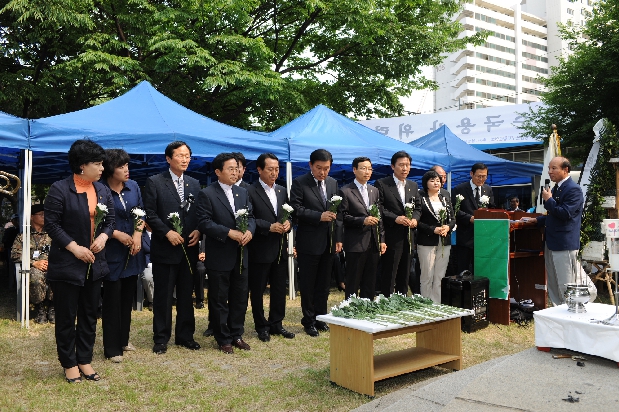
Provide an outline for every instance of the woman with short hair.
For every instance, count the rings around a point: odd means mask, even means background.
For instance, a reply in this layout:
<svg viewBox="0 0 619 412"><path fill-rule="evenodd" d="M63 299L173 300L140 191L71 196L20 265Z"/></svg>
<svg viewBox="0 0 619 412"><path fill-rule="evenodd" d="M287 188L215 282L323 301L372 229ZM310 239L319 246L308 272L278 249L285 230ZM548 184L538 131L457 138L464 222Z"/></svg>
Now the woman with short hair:
<svg viewBox="0 0 619 412"><path fill-rule="evenodd" d="M102 183L110 188L114 203L115 219L116 227L107 246L107 260L110 271L103 281L103 308L102 317L104 356L117 364L122 361L124 351L131 351L136 350L129 341L132 306L136 291L139 274L143 272L146 265L144 253L142 251L142 240L144 221L140 211L144 211L140 189L137 183L129 178L129 164L130 158L126 151L119 149L106 149L106 159L103 163L104 168Z"/></svg>
<svg viewBox="0 0 619 412"><path fill-rule="evenodd" d="M105 150L92 140L76 140L71 146L68 156L73 175L52 184L45 200L45 229L52 240L48 263L47 279L53 291L56 316L55 333L58 356L68 383L81 382L81 373L86 380L97 381L101 378L91 365L96 334L97 312L103 277L109 273L106 257L105 246L114 229L114 210L112 196L109 189L98 181L102 173Z"/></svg>

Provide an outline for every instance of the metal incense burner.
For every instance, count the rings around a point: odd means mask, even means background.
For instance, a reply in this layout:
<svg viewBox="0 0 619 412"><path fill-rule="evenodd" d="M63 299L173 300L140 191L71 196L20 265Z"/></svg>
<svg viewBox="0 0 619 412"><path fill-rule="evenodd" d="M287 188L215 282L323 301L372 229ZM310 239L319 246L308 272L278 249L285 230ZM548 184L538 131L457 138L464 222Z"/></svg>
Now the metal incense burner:
<svg viewBox="0 0 619 412"><path fill-rule="evenodd" d="M587 285L573 283L564 284L567 288L564 294L565 299L568 306L568 311L575 313L586 313L586 309L584 304L588 302L590 298L590 293Z"/></svg>

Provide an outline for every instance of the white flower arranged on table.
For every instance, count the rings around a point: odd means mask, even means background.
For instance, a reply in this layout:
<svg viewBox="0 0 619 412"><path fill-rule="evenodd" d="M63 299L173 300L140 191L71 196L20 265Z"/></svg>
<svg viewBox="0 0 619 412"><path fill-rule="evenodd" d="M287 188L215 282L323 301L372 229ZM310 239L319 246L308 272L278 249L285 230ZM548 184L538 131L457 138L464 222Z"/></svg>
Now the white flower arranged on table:
<svg viewBox="0 0 619 412"><path fill-rule="evenodd" d="M173 228L178 234L182 236L183 229L179 213L177 212L173 212L168 215L168 219L171 223L173 227ZM192 267L185 248L183 242L181 245L187 261L191 275L193 275Z"/></svg>
<svg viewBox="0 0 619 412"><path fill-rule="evenodd" d="M236 211L234 215L235 216L236 224L237 229L241 231L244 235L248 228L248 211L245 207ZM240 269L240 273L242 273L243 265L243 254L244 248L241 244L241 254Z"/></svg>
<svg viewBox="0 0 619 412"><path fill-rule="evenodd" d="M412 203L406 203L404 204L405 214L406 218L410 220L413 216L413 213L415 205L413 201ZM409 226L408 231L409 251L409 253L412 253L412 238L411 240L412 234L411 236L412 231Z"/></svg>
<svg viewBox="0 0 619 412"><path fill-rule="evenodd" d="M329 211L336 213L342 200L342 197L337 195L333 195L330 200L330 204ZM331 234L330 251L332 248L333 243L334 229L335 221L331 221Z"/></svg>
<svg viewBox="0 0 619 412"><path fill-rule="evenodd" d="M348 299L331 308L331 315L337 317L360 320L364 320L384 326L391 324L407 324L434 321L439 319L472 314L471 310L454 307L435 303L430 299L417 295L410 297L394 292L389 298L379 295L372 301L366 298L359 298L355 295L351 295Z"/></svg>
<svg viewBox="0 0 619 412"><path fill-rule="evenodd" d="M91 244L94 243L95 238L97 230L100 225L108 214L108 210L107 205L101 203L97 203L95 208L94 225L94 229ZM92 263L89 263L87 271L86 278L88 277Z"/></svg>
<svg viewBox="0 0 619 412"><path fill-rule="evenodd" d="M485 195L482 195L480 198L480 207L485 208L487 207L490 200L489 196Z"/></svg>
<svg viewBox="0 0 619 412"><path fill-rule="evenodd" d="M286 203L285 202L282 206L283 213L281 218L279 223L284 224L290 217L290 216L294 210L293 207ZM282 234L282 238L280 240L280 249L278 259L278 264L280 263L283 245L284 238L285 234Z"/></svg>

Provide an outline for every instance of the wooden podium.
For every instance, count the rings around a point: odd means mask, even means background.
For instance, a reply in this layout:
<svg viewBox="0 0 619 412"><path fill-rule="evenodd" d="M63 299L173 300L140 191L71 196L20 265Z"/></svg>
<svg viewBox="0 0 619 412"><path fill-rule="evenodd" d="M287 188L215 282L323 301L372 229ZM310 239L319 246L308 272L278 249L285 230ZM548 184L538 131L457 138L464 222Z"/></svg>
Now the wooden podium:
<svg viewBox="0 0 619 412"><path fill-rule="evenodd" d="M488 318L490 322L507 325L510 323L510 306L509 297L513 298L517 301L524 299L531 299L537 309L543 309L547 308L547 286L544 256L543 229L536 226L519 221L522 217L536 217L541 215L536 213L516 212L508 212L504 210L478 209L475 213L475 226L484 222L477 219L504 219L509 220L508 283L508 300L493 297L492 284L488 306ZM475 254L478 250L486 245L475 243ZM497 256L503 263L506 256Z"/></svg>

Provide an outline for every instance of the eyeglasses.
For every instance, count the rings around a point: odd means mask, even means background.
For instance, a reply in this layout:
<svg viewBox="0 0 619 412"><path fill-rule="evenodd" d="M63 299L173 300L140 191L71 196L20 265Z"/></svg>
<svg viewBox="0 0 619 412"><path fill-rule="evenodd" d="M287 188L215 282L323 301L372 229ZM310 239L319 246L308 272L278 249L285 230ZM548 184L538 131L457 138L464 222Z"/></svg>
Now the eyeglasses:
<svg viewBox="0 0 619 412"><path fill-rule="evenodd" d="M182 155L179 154L172 156L176 159L182 160L185 159L190 159L191 157L191 155Z"/></svg>
<svg viewBox="0 0 619 412"><path fill-rule="evenodd" d="M374 170L370 167L361 167L357 169L357 170L365 172L367 171L371 172Z"/></svg>

